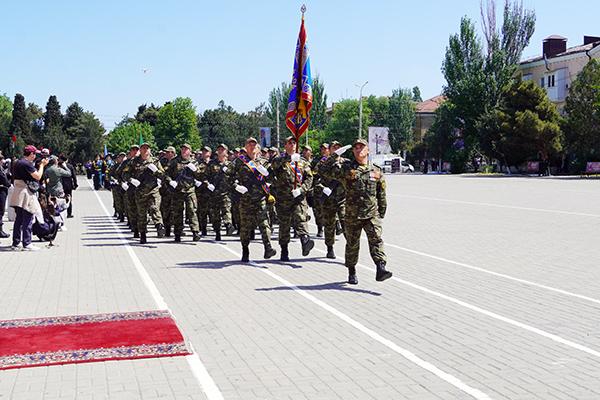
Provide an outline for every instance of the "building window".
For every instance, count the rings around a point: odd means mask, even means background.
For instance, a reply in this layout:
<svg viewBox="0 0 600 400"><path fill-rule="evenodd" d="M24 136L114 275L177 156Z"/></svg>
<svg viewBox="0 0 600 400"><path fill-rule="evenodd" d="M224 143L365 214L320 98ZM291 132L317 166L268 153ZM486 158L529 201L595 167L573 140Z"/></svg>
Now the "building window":
<svg viewBox="0 0 600 400"><path fill-rule="evenodd" d="M548 75L547 78L547 86L548 88L555 87L555 76L554 74L552 75Z"/></svg>
<svg viewBox="0 0 600 400"><path fill-rule="evenodd" d="M522 80L523 81L531 81L533 78L533 74L530 73L528 74L523 75Z"/></svg>
<svg viewBox="0 0 600 400"><path fill-rule="evenodd" d="M540 85L543 89L545 86L545 77L542 77L540 80Z"/></svg>

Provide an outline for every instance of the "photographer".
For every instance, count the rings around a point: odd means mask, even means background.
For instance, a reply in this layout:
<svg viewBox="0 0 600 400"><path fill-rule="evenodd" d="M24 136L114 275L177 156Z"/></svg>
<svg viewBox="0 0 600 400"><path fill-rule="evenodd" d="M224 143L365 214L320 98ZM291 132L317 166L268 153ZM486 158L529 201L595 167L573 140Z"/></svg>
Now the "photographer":
<svg viewBox="0 0 600 400"><path fill-rule="evenodd" d="M72 209L72 195L73 191L77 189L78 185L76 171L72 164L69 163L67 158L64 154L59 156L59 167L69 171L71 174L71 176L62 178L62 183L64 191L66 197L70 199L69 206L67 212L67 218L73 218Z"/></svg>
<svg viewBox="0 0 600 400"><path fill-rule="evenodd" d="M12 250L16 251L20 250L19 245L23 243L23 250L28 251L35 251L40 249L31 244L32 234L32 226L34 214L41 214L41 210L37 195L39 188L39 181L43 175L44 169L48 162L48 158L41 158L39 162L39 168L34 166L37 150L34 145L29 145L24 148L24 157L15 163L13 170L14 183L15 187L9 200L9 206L14 208L16 213L16 217L13 230L13 237Z"/></svg>
<svg viewBox="0 0 600 400"><path fill-rule="evenodd" d="M6 208L6 202L9 188L11 187L9 176L9 172L7 167L8 163L4 159L1 151L0 153L0 238L7 238L11 235L3 231L3 218Z"/></svg>

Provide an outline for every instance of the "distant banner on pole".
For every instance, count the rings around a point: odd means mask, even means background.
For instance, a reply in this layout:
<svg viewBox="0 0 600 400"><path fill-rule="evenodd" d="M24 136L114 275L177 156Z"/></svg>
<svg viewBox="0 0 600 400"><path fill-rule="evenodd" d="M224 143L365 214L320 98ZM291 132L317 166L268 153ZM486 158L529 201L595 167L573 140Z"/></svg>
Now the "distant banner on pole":
<svg viewBox="0 0 600 400"><path fill-rule="evenodd" d="M269 127L261 127L260 130L260 144L263 148L272 146L271 145L271 128Z"/></svg>
<svg viewBox="0 0 600 400"><path fill-rule="evenodd" d="M389 127L369 127L368 131L369 139L369 150L372 155L381 154L388 154L392 153L392 151L389 140Z"/></svg>

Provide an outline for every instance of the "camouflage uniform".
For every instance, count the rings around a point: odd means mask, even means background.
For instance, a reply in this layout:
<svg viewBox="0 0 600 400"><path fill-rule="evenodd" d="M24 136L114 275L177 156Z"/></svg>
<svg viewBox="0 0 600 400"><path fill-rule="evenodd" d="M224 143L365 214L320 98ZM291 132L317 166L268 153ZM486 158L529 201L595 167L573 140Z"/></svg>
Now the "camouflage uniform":
<svg viewBox="0 0 600 400"><path fill-rule="evenodd" d="M322 171L327 169L327 158L322 157L316 166L316 173L319 177L319 182L315 187L316 201L320 206L320 210L325 236L325 243L328 249L328 258L335 258L333 251L333 247L335 242L337 217L343 221L345 210L345 195L343 187L340 182L325 175ZM332 191L328 196L324 191L325 187ZM345 161L339 160L339 162L344 162Z"/></svg>
<svg viewBox="0 0 600 400"><path fill-rule="evenodd" d="M344 186L346 193L346 214L345 233L346 237L345 264L349 271L349 283L357 283L355 267L358 261L361 231L365 230L368 239L370 254L377 267L377 280L383 280L389 278L392 274L385 271L386 257L382 237L382 222L387 208L385 179L382 170L377 166L362 165L355 161L342 159L337 155L332 155L324 164L321 170L325 176L339 181ZM379 279L382 273L389 274L383 279ZM362 140L358 140L354 143L366 143ZM353 276L355 281L351 281Z"/></svg>
<svg viewBox="0 0 600 400"><path fill-rule="evenodd" d="M113 205L118 218L122 221L124 221L124 192L120 185L120 166L122 165L123 161L120 163L115 163L112 167L110 172L111 178L111 190L113 198Z"/></svg>
<svg viewBox="0 0 600 400"><path fill-rule="evenodd" d="M267 207L267 201L273 201L272 197L269 192L267 184L268 179L263 177L260 173L251 169L250 165L268 167L268 161L257 157L253 162L242 156L233 161L233 169L231 177L233 188L237 185L245 186L248 190L248 192L240 196L239 204L240 220L240 240L244 250L247 250L249 244L251 239L251 235L257 225L261 233L263 244L265 248L265 256L269 255L269 258L274 255L270 240L271 230L268 222Z"/></svg>
<svg viewBox="0 0 600 400"><path fill-rule="evenodd" d="M197 201L195 190L195 180L202 180L202 172L195 159L191 157L187 160L183 160L181 156L176 156L169 164L166 180L169 185L171 181L177 182L177 186L174 190L170 185L168 190L173 190L171 210L171 223L174 228L175 240L179 241L184 229L183 218L184 210L195 240L199 239L198 235L200 230L196 213ZM196 173L187 167L189 163L196 167Z"/></svg>
<svg viewBox="0 0 600 400"><path fill-rule="evenodd" d="M311 165L311 169L313 173L312 203L313 213L315 217L315 222L317 226L318 230L317 236L321 237L324 223L323 222L323 208L321 200L322 192L322 186L319 184L322 178L318 172L318 165L320 160L321 162L321 157L317 157L312 160Z"/></svg>
<svg viewBox="0 0 600 400"><path fill-rule="evenodd" d="M274 159L270 169L273 181L273 186L277 194L276 208L279 221L279 242L282 250L281 257L283 261L287 261L288 245L290 241L290 229L293 227L301 239L303 254L304 256L308 255L314 244L309 237L308 228L308 223L309 217L306 196L311 189L313 180L312 173L309 163L303 158L296 162L292 162L289 154L285 154ZM301 194L295 198L292 193L293 189L301 189Z"/></svg>
<svg viewBox="0 0 600 400"><path fill-rule="evenodd" d="M159 181L165 178L164 171L161 165L156 158L151 156L144 161L140 155L131 161L130 166L132 177L140 182L139 186L135 187L135 195L137 202L137 224L138 230L143 240L147 230L148 216L149 214L161 238L164 234L163 220L160 212L160 208ZM150 163L158 169L154 173L149 167Z"/></svg>
<svg viewBox="0 0 600 400"><path fill-rule="evenodd" d="M159 189L159 193L161 197L160 208L161 215L163 220L165 227L166 236L170 236L171 229L172 223L171 213L173 192L168 185L168 184L164 178L161 186ZM168 175L168 171L169 161L166 157L162 157L159 161L166 175Z"/></svg>
<svg viewBox="0 0 600 400"><path fill-rule="evenodd" d="M216 236L216 240L221 240L221 230L222 224L227 230L227 234L232 234L232 219L231 215L230 180L229 178L233 171L232 163L228 161L220 162L216 158L208 164L206 175L208 183L214 185L214 190L210 192L210 196L208 202L210 204L211 220Z"/></svg>
<svg viewBox="0 0 600 400"><path fill-rule="evenodd" d="M207 228L208 220L210 216L211 201L212 193L208 188L208 184L206 180L206 176L203 176L200 181L201 185L195 187L196 196L197 200L197 217L202 235L205 236L207 235ZM199 160L198 164L201 170L206 171L208 167L209 163L204 160Z"/></svg>
<svg viewBox="0 0 600 400"><path fill-rule="evenodd" d="M137 220L137 202L135 196L135 187L130 184L130 180L133 176L131 166L132 162L135 158L131 159L124 160L123 166L121 172L122 181L128 185L129 187L125 194L125 202L127 209L127 217L129 225L131 229L134 233L134 237L138 237L139 235Z"/></svg>

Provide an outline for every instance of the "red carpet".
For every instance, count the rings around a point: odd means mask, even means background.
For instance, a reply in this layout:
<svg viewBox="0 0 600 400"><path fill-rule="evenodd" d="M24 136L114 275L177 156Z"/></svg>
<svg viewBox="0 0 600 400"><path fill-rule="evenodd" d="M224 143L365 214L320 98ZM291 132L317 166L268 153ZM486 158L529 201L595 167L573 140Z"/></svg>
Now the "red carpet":
<svg viewBox="0 0 600 400"><path fill-rule="evenodd" d="M0 370L4 369L111 360L162 357L191 354L178 328L168 311L147 311L140 312L74 316L0 321Z"/></svg>

